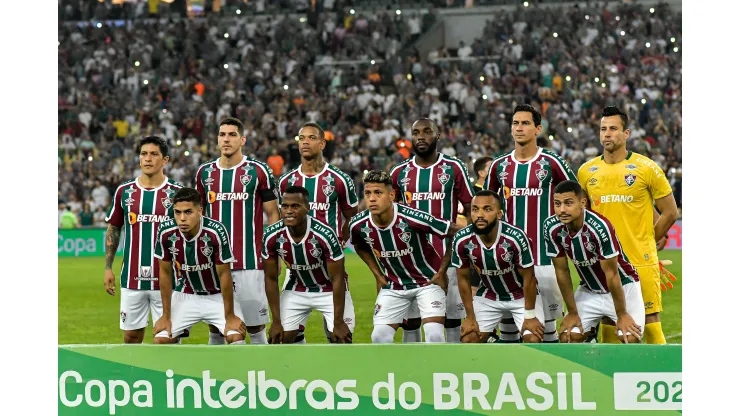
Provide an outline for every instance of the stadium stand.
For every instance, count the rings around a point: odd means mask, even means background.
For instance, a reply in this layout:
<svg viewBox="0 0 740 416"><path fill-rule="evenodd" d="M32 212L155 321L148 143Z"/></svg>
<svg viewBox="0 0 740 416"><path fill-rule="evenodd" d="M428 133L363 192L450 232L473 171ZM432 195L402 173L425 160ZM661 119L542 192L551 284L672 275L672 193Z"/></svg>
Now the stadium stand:
<svg viewBox="0 0 740 416"><path fill-rule="evenodd" d="M516 103L530 102L543 113L542 144L563 155L576 171L580 164L602 152L598 139L599 114L604 105L616 105L628 112L632 123L632 150L648 155L666 171L681 206L681 13L659 4L654 15L640 4L593 4L587 7L533 1L527 9L518 1L474 1L475 5L518 5L492 14L474 42L449 48L441 44L422 55L417 42L440 21L439 8L465 7L466 1L403 1L400 15L391 1L318 1L319 13L311 13L312 1L214 1L190 2L204 7L187 9L182 1L59 1L58 194L84 226L102 226L113 189L123 180L139 175L134 142L144 135L161 134L171 144L171 160L165 174L189 186L199 163L217 156L215 133L219 119L233 115L245 123L248 140L244 152L275 167L275 176L298 165L300 158L294 137L303 121L318 121L329 133L325 158L354 177L360 194L362 171L388 167L408 157L411 122L428 115L441 126L440 151L464 160L471 172L474 159L512 150L508 118Z"/></svg>

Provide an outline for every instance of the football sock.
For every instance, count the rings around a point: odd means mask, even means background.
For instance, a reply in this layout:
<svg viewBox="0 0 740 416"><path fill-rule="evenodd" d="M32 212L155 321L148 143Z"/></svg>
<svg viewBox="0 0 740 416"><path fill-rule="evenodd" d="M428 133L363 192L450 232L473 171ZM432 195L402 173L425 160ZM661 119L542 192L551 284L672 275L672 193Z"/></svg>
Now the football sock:
<svg viewBox="0 0 740 416"><path fill-rule="evenodd" d="M498 342L505 343L517 343L521 341L520 333L517 327L513 318L504 318L499 325L500 333Z"/></svg>
<svg viewBox="0 0 740 416"><path fill-rule="evenodd" d="M402 338L402 342L405 343L417 342L421 342L421 328L418 328L414 330L403 330Z"/></svg>
<svg viewBox="0 0 740 416"><path fill-rule="evenodd" d="M444 328L443 324L432 322L423 324L425 336L425 343L445 343L444 334Z"/></svg>
<svg viewBox="0 0 740 416"><path fill-rule="evenodd" d="M616 326L606 324L602 323L601 325L601 338L600 342L608 344L620 344L621 342L619 338L616 333Z"/></svg>
<svg viewBox="0 0 740 416"><path fill-rule="evenodd" d="M456 326L458 327L450 328L445 328L446 340L447 343L461 343L461 326Z"/></svg>
<svg viewBox="0 0 740 416"><path fill-rule="evenodd" d="M265 328L259 332L254 334L250 333L248 334L250 339L250 343L254 345L255 344L267 344L266 332Z"/></svg>
<svg viewBox="0 0 740 416"><path fill-rule="evenodd" d="M654 322L645 325L645 329L643 334L643 338L646 344L666 344L666 340L664 334L662 330L662 326L661 322Z"/></svg>
<svg viewBox="0 0 740 416"><path fill-rule="evenodd" d="M306 344L306 342L305 337L304 337L299 340L297 340L293 343L296 344Z"/></svg>
<svg viewBox="0 0 740 416"><path fill-rule="evenodd" d="M209 333L209 338L208 345L222 345L226 343L225 338L222 334L218 333Z"/></svg>
<svg viewBox="0 0 740 416"><path fill-rule="evenodd" d="M556 319L545 320L544 327L544 336L543 342L548 343L558 343L559 339L558 334L556 328Z"/></svg>
<svg viewBox="0 0 740 416"><path fill-rule="evenodd" d="M371 339L373 344L393 343L396 330L388 325L383 324L374 325L373 331L371 335Z"/></svg>

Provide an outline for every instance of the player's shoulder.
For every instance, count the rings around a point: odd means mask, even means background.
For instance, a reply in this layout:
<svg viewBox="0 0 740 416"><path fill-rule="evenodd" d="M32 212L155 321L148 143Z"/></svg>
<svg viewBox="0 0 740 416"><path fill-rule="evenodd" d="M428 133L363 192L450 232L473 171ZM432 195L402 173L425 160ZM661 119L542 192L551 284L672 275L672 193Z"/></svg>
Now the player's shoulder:
<svg viewBox="0 0 740 416"><path fill-rule="evenodd" d="M491 166L494 166L501 163L502 162L512 154L512 151L508 151L504 152L495 154L492 158Z"/></svg>
<svg viewBox="0 0 740 416"><path fill-rule="evenodd" d="M657 163L650 158L641 154L633 152L629 152L627 159L627 162L629 162L625 167L631 170L635 170L639 172L653 172L658 178L664 174L663 170L659 167Z"/></svg>
<svg viewBox="0 0 740 416"><path fill-rule="evenodd" d="M120 191L119 190L128 186L135 185L137 180L137 178L133 178L122 182L116 187L116 192Z"/></svg>
<svg viewBox="0 0 740 416"><path fill-rule="evenodd" d="M351 176L337 167L331 164L327 164L327 171L336 176L341 180L348 183L352 182L352 180Z"/></svg>
<svg viewBox="0 0 740 416"><path fill-rule="evenodd" d="M550 149L544 148L542 148L541 155L541 156L550 160L554 160L557 163L564 166L565 168L570 169L570 168L566 160L559 154L555 152Z"/></svg>
<svg viewBox="0 0 740 416"><path fill-rule="evenodd" d="M184 185L181 183L171 178L168 178L167 181L167 186L171 188L175 188L179 189L184 188Z"/></svg>
<svg viewBox="0 0 740 416"><path fill-rule="evenodd" d="M173 231L178 229L175 218L171 218L161 223L160 224L158 228L160 235Z"/></svg>
<svg viewBox="0 0 740 416"><path fill-rule="evenodd" d="M510 236L517 238L527 238L526 233L520 228L515 225L502 220L501 219L502 229L502 234Z"/></svg>
<svg viewBox="0 0 740 416"><path fill-rule="evenodd" d="M389 171L389 175L391 175L391 176L400 169L406 166L411 164L412 161L414 156L412 156L392 166Z"/></svg>
<svg viewBox="0 0 740 416"><path fill-rule="evenodd" d="M218 159L219 158L214 158L200 164L198 167L197 171L199 172L206 167L215 165Z"/></svg>
<svg viewBox="0 0 740 416"><path fill-rule="evenodd" d="M611 223L607 218L601 214L595 211L589 209L585 209L585 214L584 221L588 224L592 225L597 224L609 228L613 227Z"/></svg>
<svg viewBox="0 0 740 416"><path fill-rule="evenodd" d="M221 222L213 218L203 216L203 227L207 229L215 230L226 229L226 226Z"/></svg>
<svg viewBox="0 0 740 416"><path fill-rule="evenodd" d="M354 226L370 216L370 211L366 209L366 210L361 211L354 215L350 218L350 228Z"/></svg>
<svg viewBox="0 0 740 416"><path fill-rule="evenodd" d="M285 179L286 181L290 176L294 174L298 171L299 167L297 167L281 175L278 180L278 183L282 183Z"/></svg>
<svg viewBox="0 0 740 416"><path fill-rule="evenodd" d="M310 217L311 219L310 223L311 229L319 233L324 234L334 234L334 231L328 226L321 221L314 217Z"/></svg>
<svg viewBox="0 0 740 416"><path fill-rule="evenodd" d="M456 232L453 238L453 244L458 244L461 240L471 236L474 234L473 228L472 224L462 228Z"/></svg>
<svg viewBox="0 0 740 416"><path fill-rule="evenodd" d="M257 159L247 156L245 156L245 162L256 166L260 168L266 172L267 173L271 174L271 171L266 163Z"/></svg>
<svg viewBox="0 0 740 416"><path fill-rule="evenodd" d="M580 175L586 172L591 173L595 172L604 164L602 156L597 156L587 161L580 166L578 170L578 174Z"/></svg>
<svg viewBox="0 0 740 416"><path fill-rule="evenodd" d="M467 168L464 162L458 158L453 156L447 155L441 152L442 156L442 161L443 161L458 167L459 168L464 171L467 171Z"/></svg>
<svg viewBox="0 0 740 416"><path fill-rule="evenodd" d="M546 233L550 233L551 232L558 227L561 223L559 219L558 220L557 215L552 215L545 219L543 223L543 229Z"/></svg>
<svg viewBox="0 0 740 416"><path fill-rule="evenodd" d="M264 232L265 236L270 236L268 235L273 234L279 231L284 227L284 223L282 219L266 227Z"/></svg>
<svg viewBox="0 0 740 416"><path fill-rule="evenodd" d="M397 205L397 212L399 216L410 216L416 218L433 218L432 216L425 212L400 203L393 202Z"/></svg>

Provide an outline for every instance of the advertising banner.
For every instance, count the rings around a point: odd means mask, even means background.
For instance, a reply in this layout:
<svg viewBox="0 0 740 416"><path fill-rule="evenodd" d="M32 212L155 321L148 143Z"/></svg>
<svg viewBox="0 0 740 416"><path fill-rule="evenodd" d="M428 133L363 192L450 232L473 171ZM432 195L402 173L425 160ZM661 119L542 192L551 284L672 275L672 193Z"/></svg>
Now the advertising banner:
<svg viewBox="0 0 740 416"><path fill-rule="evenodd" d="M134 345L60 346L58 350L59 414L110 415L312 414L342 412L363 415L398 413L433 414L441 409L452 415L501 413L506 415L525 414L648 415L657 410L664 414L680 414L682 407L682 349L680 345L619 345L597 344L567 345L415 344L365 345L278 345L238 346L176 345L172 346Z"/></svg>
<svg viewBox="0 0 740 416"><path fill-rule="evenodd" d="M77 229L58 229L58 257L102 256L105 256L105 237L106 229L98 228L81 228ZM119 241L119 246L117 251L117 255L123 255L123 236Z"/></svg>
<svg viewBox="0 0 740 416"><path fill-rule="evenodd" d="M671 228L668 233L668 239L665 248L666 250L671 249L678 250L682 249L682 220L678 219Z"/></svg>

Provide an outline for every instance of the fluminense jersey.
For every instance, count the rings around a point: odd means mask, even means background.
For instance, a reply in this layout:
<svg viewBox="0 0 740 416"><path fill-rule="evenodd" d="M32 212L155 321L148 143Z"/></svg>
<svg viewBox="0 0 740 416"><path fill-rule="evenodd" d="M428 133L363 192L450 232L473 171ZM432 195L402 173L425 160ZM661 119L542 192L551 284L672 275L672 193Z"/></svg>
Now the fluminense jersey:
<svg viewBox="0 0 740 416"><path fill-rule="evenodd" d="M423 168L418 165L414 156L395 166L390 171L393 189L400 198L401 203L429 214L436 218L452 222L456 220L458 209L458 202L464 204L471 202L475 192L471 183L466 166L458 159L439 152L437 161L431 166ZM432 242L435 249L442 257L445 253L446 247L443 239L432 235Z"/></svg>
<svg viewBox="0 0 740 416"><path fill-rule="evenodd" d="M522 230L503 221L499 221L494 242L490 248L485 245L479 236L473 230L473 225L467 226L456 233L453 240L451 266L461 269L467 269L472 265L481 277L481 284L475 296L481 296L492 300L503 301L509 301L519 299L524 296L524 278L519 272L520 268L526 268L534 266L532 253L528 237Z"/></svg>
<svg viewBox="0 0 740 416"><path fill-rule="evenodd" d="M551 261L546 252L543 238L542 225L549 216L554 214L553 203L554 188L560 183L567 180L576 180L575 176L564 160L555 153L547 149L539 148L537 154L527 162L519 162L514 157L514 151L498 157L492 162L482 188L490 190L500 194L504 203L505 221L525 231L532 243L535 265L550 265Z"/></svg>
<svg viewBox="0 0 740 416"><path fill-rule="evenodd" d="M262 253L263 259L282 258L291 272L290 277L285 289L301 292L331 292L333 288L332 280L328 270L328 264L344 258L343 248L337 236L331 228L311 216L307 216L307 226L305 236L296 243L290 235L289 228L285 226L282 220L268 227L265 231Z"/></svg>
<svg viewBox="0 0 740 416"><path fill-rule="evenodd" d="M638 274L623 251L612 224L604 217L592 211L584 209L584 222L582 228L572 236L565 224L561 223L555 215L549 217L544 224L545 241L548 257L561 257L566 256L571 259L580 277L580 284L595 292L608 293L609 289L606 280L606 276L601 266L600 261L618 256L618 272L623 285L634 282L639 281Z"/></svg>
<svg viewBox="0 0 740 416"><path fill-rule="evenodd" d="M608 218L615 228L623 243L624 251L635 267L655 265L659 262L655 239L653 217L653 201L670 195L672 191L670 184L663 172L651 159L630 151L624 161L614 164L607 164L601 155L582 165L578 173L579 182L588 195L592 210Z"/></svg>
<svg viewBox="0 0 740 416"><path fill-rule="evenodd" d="M159 188L147 189L141 186L137 178L123 183L115 191L112 205L106 217L106 222L123 229L124 249L122 267L120 275L120 288L147 290L159 290L159 267L158 262L153 255L156 236L159 225L173 217L173 206L172 197L183 186L167 177Z"/></svg>
<svg viewBox="0 0 740 416"><path fill-rule="evenodd" d="M198 168L195 180L196 188L200 194L205 216L216 220L224 224L229 232L236 262L232 264L232 270L258 270L262 269L260 254L264 228L263 213L263 202L277 199L277 192L275 180L268 166L261 162L245 156L241 163L229 169L220 168L219 158L203 164Z"/></svg>
<svg viewBox="0 0 740 416"><path fill-rule="evenodd" d="M196 236L188 240L177 225L175 220L170 220L162 224L159 231L154 256L160 260L172 263L176 283L174 290L182 293L204 295L221 293L220 279L216 270L216 265L231 263L235 261L231 248L228 232L225 226L221 223L206 217L201 217L200 229Z"/></svg>
<svg viewBox="0 0 740 416"><path fill-rule="evenodd" d="M385 289L402 290L413 289L428 285L441 264L441 256L432 246L426 236L430 233L441 238L447 235L451 223L415 209L393 202L394 217L392 223L383 229L375 226L369 209L359 213L350 220L350 232L352 244L358 248L373 252L379 263L381 269L390 282Z"/></svg>
<svg viewBox="0 0 740 416"><path fill-rule="evenodd" d="M282 201L282 195L289 186L301 186L307 189L309 193L309 215L329 226L338 237L342 238L342 227L344 223L343 210L358 206L358 199L353 181L348 175L332 165L326 163L323 170L316 175L308 176L302 173L300 166L281 176L278 182L280 201Z"/></svg>

